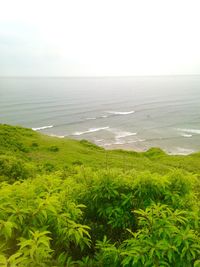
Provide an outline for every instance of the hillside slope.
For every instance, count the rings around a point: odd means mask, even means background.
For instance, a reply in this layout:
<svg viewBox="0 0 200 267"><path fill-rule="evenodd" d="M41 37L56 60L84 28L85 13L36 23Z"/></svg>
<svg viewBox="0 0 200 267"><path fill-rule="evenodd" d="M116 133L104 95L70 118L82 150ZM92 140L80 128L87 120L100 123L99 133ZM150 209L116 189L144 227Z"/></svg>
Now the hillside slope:
<svg viewBox="0 0 200 267"><path fill-rule="evenodd" d="M82 267L165 267L200 267L200 261L200 158L200 153L184 156L169 156L159 149L154 148L144 153L131 152L119 150L107 151L84 140L79 142L71 139L61 139L40 134L29 129L4 125L0 125L0 267L7 267Z"/></svg>
<svg viewBox="0 0 200 267"><path fill-rule="evenodd" d="M174 156L165 154L162 150L153 148L148 151L143 153L139 152L134 152L119 150L106 150L84 140L82 141L78 141L66 138L62 139L45 135L35 132L30 129L5 125L0 125L0 154L5 154L15 156L30 161L39 166L49 165L52 170L57 170L72 165L79 165L83 164L94 168L110 168L117 167L126 170L130 169L143 170L147 170L163 174L167 172L172 168L179 168L194 173L200 173L200 153L198 153L186 156Z"/></svg>

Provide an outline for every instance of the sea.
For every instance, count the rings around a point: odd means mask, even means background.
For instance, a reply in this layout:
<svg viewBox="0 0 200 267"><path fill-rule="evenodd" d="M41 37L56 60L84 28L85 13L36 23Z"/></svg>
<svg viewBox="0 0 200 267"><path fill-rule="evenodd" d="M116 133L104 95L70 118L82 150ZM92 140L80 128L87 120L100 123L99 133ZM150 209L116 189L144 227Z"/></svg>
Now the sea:
<svg viewBox="0 0 200 267"><path fill-rule="evenodd" d="M144 77L140 76L136 77L67 77L54 78L38 77L6 77L0 78L0 124L18 125L31 128L35 131L45 134L62 138L71 138L79 140L85 139L94 143L107 149L123 149L139 151L145 151L152 147L158 147L170 154L178 154L183 155L192 153L200 150L200 75L192 76L148 76Z"/></svg>

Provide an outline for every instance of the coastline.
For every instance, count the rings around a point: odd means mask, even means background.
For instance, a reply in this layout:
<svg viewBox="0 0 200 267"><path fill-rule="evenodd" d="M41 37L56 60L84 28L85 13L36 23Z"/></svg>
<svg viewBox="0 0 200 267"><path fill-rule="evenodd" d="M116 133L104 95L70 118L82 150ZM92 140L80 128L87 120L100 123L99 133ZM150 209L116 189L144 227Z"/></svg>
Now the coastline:
<svg viewBox="0 0 200 267"><path fill-rule="evenodd" d="M106 150L118 150L131 151L141 153L147 152L149 149L153 148L157 148L161 150L168 155L187 156L198 152L198 150L195 151L195 150L185 148L177 147L176 151L174 150L175 151L165 148L164 150L162 146L157 146L149 144L148 145L143 142L135 142L119 144L100 144L91 140L83 138L84 139L77 139L72 137L66 136L62 136L40 132L42 134L47 135L52 137L74 140L79 141L86 140L86 141L95 145L103 148Z"/></svg>
<svg viewBox="0 0 200 267"><path fill-rule="evenodd" d="M128 151L142 152L146 152L149 148L150 149L149 147L142 145L139 144L141 143L136 143L135 141L134 145L128 144L129 143L121 144L113 144L101 146L107 150L111 150L120 149Z"/></svg>
<svg viewBox="0 0 200 267"><path fill-rule="evenodd" d="M139 137L136 132L128 132L122 131L118 133L114 132L115 136L113 141L111 136L107 135L107 133L113 133L111 129L108 127L95 128L89 131L76 131L75 134L67 135L62 131L58 134L52 132L49 128L53 128L53 126L46 126L44 127L36 128L32 128L33 130L49 136L60 138L67 138L78 141L85 140L95 145L103 148L107 150L120 150L140 152L143 153L147 151L152 148L159 148L164 152L169 155L189 155L200 151L200 146L198 146L199 137L199 133L185 136L181 135L167 138L168 137L162 137L158 135L155 137L151 137L146 138L146 136ZM105 135L101 134L100 138L92 134L97 132L96 128L97 129L102 131L106 131ZM130 138L133 134L134 138Z"/></svg>
<svg viewBox="0 0 200 267"><path fill-rule="evenodd" d="M101 146L103 147L107 150L114 150L119 149L127 151L133 151L143 153L141 152L146 152L150 149L153 148L157 148L161 150L168 155L186 156L189 155L193 154L198 152L198 150L186 149L178 147L176 150L163 149L162 147L158 146L153 146L149 145L149 146L142 144L144 145L140 145L140 143L138 143L131 146L130 144L115 145L115 144L107 146Z"/></svg>

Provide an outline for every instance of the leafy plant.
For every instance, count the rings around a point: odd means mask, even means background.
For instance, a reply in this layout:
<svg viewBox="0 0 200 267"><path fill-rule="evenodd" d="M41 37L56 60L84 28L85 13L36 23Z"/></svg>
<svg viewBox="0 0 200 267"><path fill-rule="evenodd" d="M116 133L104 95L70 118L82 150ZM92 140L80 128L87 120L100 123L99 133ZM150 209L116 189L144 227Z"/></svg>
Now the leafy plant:
<svg viewBox="0 0 200 267"><path fill-rule="evenodd" d="M107 151L92 144L87 141L63 140L38 134L29 129L0 125L0 266L5 267L54 267L94 267L108 267L151 266L196 267L200 266L200 183L199 179L200 169L200 152L186 157L176 156L170 156L158 149L152 149L144 153L131 152L119 150L113 151Z"/></svg>

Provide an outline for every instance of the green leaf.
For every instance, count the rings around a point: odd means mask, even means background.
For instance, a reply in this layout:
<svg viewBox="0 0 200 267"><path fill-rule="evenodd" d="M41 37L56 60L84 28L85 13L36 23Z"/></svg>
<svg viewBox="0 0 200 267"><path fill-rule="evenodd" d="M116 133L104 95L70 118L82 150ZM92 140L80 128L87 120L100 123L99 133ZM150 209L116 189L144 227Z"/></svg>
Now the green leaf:
<svg viewBox="0 0 200 267"><path fill-rule="evenodd" d="M7 260L5 256L0 254L0 266L3 267L7 267L8 265L7 264Z"/></svg>

